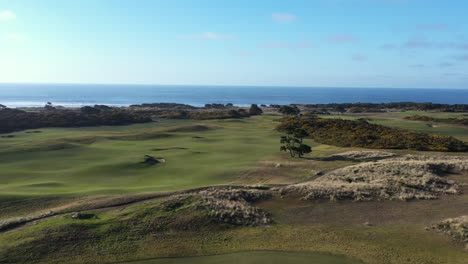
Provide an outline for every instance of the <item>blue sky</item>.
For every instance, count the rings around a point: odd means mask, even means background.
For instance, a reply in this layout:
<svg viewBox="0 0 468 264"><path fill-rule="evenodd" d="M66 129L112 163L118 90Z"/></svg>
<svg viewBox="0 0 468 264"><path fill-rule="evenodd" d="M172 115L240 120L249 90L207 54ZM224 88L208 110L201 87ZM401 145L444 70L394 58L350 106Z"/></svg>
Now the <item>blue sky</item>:
<svg viewBox="0 0 468 264"><path fill-rule="evenodd" d="M54 0L0 0L0 82L188 84L207 85L245 85L367 87L468 88L468 0L320 0L288 1L234 0L230 1L190 0L76 0L72 1Z"/></svg>

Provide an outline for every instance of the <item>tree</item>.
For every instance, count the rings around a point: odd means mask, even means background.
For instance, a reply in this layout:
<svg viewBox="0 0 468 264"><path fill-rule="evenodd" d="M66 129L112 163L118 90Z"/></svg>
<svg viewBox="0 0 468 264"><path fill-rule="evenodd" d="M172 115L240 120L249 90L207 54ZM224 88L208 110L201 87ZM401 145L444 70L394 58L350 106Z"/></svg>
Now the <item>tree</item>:
<svg viewBox="0 0 468 264"><path fill-rule="evenodd" d="M292 106L284 105L279 108L278 112L283 114L286 115L298 115L300 113L300 109L296 106Z"/></svg>
<svg viewBox="0 0 468 264"><path fill-rule="evenodd" d="M335 111L341 113L347 112L346 111L346 110L342 105L338 105L335 107Z"/></svg>
<svg viewBox="0 0 468 264"><path fill-rule="evenodd" d="M252 104L249 110L249 114L252 115L261 115L263 112L261 108L259 108L257 104Z"/></svg>
<svg viewBox="0 0 468 264"><path fill-rule="evenodd" d="M51 102L47 102L45 106L43 107L47 110L55 110L56 109Z"/></svg>
<svg viewBox="0 0 468 264"><path fill-rule="evenodd" d="M101 110L97 108L89 106L85 106L80 109L80 111L84 114L97 114L101 112Z"/></svg>
<svg viewBox="0 0 468 264"><path fill-rule="evenodd" d="M310 146L303 143L303 139L310 135L304 129L300 128L296 128L291 126L286 128L286 136L282 136L280 142L280 143L284 145L280 147L280 151L290 152L289 153L291 157L297 157L302 158L304 154L310 153L312 150Z"/></svg>

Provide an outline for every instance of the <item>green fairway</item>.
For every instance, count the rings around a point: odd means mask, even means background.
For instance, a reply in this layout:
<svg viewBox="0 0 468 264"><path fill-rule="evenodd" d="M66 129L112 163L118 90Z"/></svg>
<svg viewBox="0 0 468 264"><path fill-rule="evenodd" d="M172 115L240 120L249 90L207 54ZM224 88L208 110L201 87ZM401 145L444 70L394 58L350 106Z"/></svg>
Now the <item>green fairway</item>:
<svg viewBox="0 0 468 264"><path fill-rule="evenodd" d="M285 264L289 263L300 264L353 264L362 263L355 260L351 260L344 257L325 254L311 253L282 252L272 251L254 251L252 252L244 252L229 254L197 257L175 258L167 258L141 261L129 262L127 263L142 264L177 264L181 263L188 264L216 264L220 263L229 264L237 264L241 263L246 264L267 263L276 264Z"/></svg>
<svg viewBox="0 0 468 264"><path fill-rule="evenodd" d="M165 120L148 124L112 127L68 128L56 128L40 129L41 133L27 133L28 131L13 133L14 138L0 138L0 190L3 195L31 195L77 193L113 193L172 190L226 183L230 181L242 170L254 166L260 160L272 155L278 154L278 133L273 130L275 116L265 115L246 119L202 121L176 120ZM144 155L164 158L167 162L153 166L142 164Z"/></svg>

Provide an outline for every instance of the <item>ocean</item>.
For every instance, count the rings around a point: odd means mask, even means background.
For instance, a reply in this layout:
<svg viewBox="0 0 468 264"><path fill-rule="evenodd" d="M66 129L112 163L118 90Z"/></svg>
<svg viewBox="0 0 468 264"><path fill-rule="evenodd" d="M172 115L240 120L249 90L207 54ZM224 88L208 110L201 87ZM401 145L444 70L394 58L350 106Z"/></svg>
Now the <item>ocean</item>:
<svg viewBox="0 0 468 264"><path fill-rule="evenodd" d="M416 89L392 88L336 88L314 87L279 87L227 86L194 86L172 85L134 85L70 84L0 84L0 103L9 107L31 107L42 106L47 102L51 102L55 105L74 107L89 105L102 104L113 106L127 106L132 104L151 103L179 103L197 106L202 106L207 103L231 103L242 106L253 104L288 104L295 103L300 104L369 102L373 103L396 102L428 102L450 104L468 104L468 89L430 89L420 88Z"/></svg>

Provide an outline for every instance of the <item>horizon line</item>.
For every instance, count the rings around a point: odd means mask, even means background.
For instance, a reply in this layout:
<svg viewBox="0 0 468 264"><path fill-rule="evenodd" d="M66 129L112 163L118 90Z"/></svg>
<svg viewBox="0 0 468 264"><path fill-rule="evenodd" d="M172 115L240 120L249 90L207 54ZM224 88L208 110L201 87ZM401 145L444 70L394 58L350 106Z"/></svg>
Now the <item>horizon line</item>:
<svg viewBox="0 0 468 264"><path fill-rule="evenodd" d="M332 88L355 89L359 88L370 89L437 89L442 90L446 89L457 90L468 90L468 87L464 88L451 88L429 87L376 87L364 86L360 87L356 86L351 86L347 87L343 86L313 86L291 85L229 85L221 84L223 85L211 84L167 84L145 83L91 83L93 82L85 83L78 83L80 82L73 83L51 82L50 83L46 82L0 82L0 85L16 84L23 85L21 84L54 85L101 85L105 86L120 85L145 86L190 86L203 87L203 86L210 87L254 87L277 88Z"/></svg>

